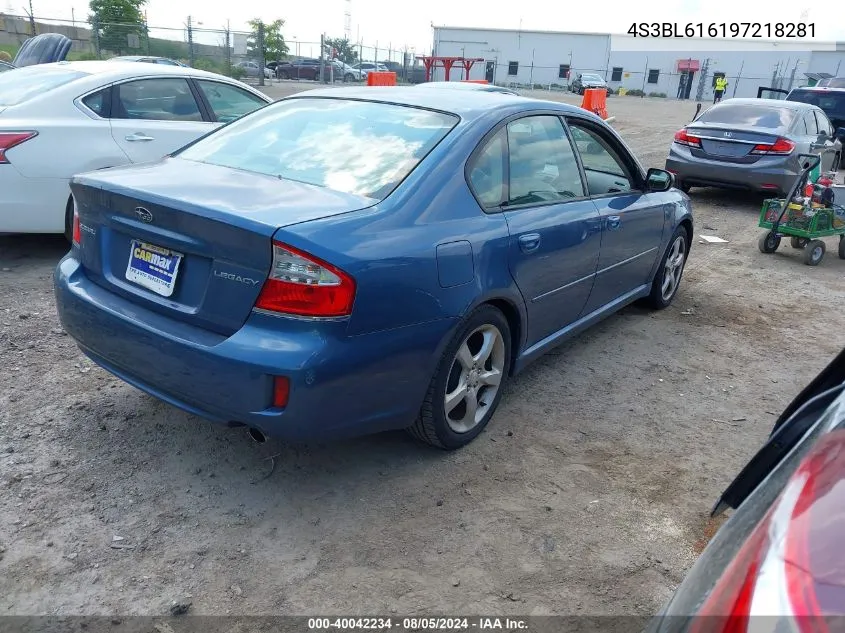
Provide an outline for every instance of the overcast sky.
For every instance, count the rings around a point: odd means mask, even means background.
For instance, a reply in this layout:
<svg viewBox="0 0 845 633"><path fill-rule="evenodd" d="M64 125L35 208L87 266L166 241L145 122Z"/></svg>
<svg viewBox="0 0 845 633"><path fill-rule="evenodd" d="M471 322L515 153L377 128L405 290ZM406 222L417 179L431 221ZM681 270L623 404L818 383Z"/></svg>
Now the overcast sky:
<svg viewBox="0 0 845 633"><path fill-rule="evenodd" d="M832 18L842 12L833 8L838 2L774 2L770 0L665 0L661 2L641 2L634 0L608 0L588 3L575 0L556 2L549 0L476 0L460 2L456 0L351 0L351 40L360 38L365 45L398 49L415 47L416 52L428 52L432 42L431 25L469 26L550 30L624 33L634 21L691 23L752 22L814 22L817 40L845 40L845 21ZM287 2L282 0L238 0L234 2L200 2L185 0L149 0L146 8L150 26L181 27L188 15L208 28L224 27L228 18L233 30L246 29L246 21L257 16L268 22L280 18L287 20L284 34L287 40L319 41L321 31L330 36L343 36L346 0L314 0ZM86 19L88 10L85 0L33 0L35 16L70 19L72 7L77 19ZM0 0L0 5L6 13L21 14L26 0Z"/></svg>

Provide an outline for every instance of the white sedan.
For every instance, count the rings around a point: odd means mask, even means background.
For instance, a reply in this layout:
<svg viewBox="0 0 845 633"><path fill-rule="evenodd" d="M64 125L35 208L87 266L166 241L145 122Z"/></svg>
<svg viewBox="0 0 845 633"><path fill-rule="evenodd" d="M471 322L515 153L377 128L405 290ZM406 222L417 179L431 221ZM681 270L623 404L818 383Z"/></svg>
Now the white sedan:
<svg viewBox="0 0 845 633"><path fill-rule="evenodd" d="M155 161L222 125L273 101L268 96L242 83L220 75L186 67L132 63L124 61L80 61L29 66L0 74L0 233L69 233L73 214L68 180L77 173L134 163Z"/></svg>

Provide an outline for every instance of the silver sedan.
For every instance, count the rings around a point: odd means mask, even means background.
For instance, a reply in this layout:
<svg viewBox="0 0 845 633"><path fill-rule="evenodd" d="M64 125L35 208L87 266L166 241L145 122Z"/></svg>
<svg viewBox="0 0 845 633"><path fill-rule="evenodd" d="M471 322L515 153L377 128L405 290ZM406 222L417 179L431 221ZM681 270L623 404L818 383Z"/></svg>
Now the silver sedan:
<svg viewBox="0 0 845 633"><path fill-rule="evenodd" d="M676 133L664 167L675 175L680 188L687 193L692 186L707 186L758 191L780 196L788 192L802 168L800 154L814 153L822 155L822 171L837 169L842 146L829 119L819 107L804 103L770 99L737 99L725 100L703 112L695 121Z"/></svg>

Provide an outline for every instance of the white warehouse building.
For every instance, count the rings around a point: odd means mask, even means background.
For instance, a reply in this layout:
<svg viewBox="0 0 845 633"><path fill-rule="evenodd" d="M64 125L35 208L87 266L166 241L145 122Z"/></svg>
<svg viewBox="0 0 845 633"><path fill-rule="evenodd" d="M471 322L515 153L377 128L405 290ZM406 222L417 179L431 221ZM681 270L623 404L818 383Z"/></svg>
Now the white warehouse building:
<svg viewBox="0 0 845 633"><path fill-rule="evenodd" d="M621 88L676 98L691 98L712 99L714 77L721 74L729 81L725 97L755 97L760 86L786 89L808 83L808 77L845 75L845 43L757 40L751 43L735 40L683 39L669 40L607 34L434 26L433 55L440 57L462 57L484 60L475 63L467 78L460 62L452 67L449 80L482 79L501 85L530 86L549 88L567 88L569 80L581 73L594 73L603 77L614 91ZM441 65L432 71L432 80L445 80L445 69Z"/></svg>

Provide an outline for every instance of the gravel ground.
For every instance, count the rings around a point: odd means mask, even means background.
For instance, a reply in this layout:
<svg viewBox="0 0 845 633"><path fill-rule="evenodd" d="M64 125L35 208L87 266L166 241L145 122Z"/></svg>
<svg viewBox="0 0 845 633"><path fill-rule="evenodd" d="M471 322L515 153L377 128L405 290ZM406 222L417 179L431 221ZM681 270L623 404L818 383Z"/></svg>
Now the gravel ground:
<svg viewBox="0 0 845 633"><path fill-rule="evenodd" d="M769 257L756 250L758 196L695 189L696 237L682 287L673 306L657 314L630 307L540 360L511 384L491 425L473 444L456 454L427 449L399 432L328 445L254 444L243 430L219 428L154 400L90 364L61 330L54 309L51 273L67 247L60 237L0 237L0 614L166 614L173 600L192 604L190 613L235 615L348 613L647 614L655 611L677 585L712 531L706 516L718 494L764 439L776 415L843 344L839 306L845 297L845 263L837 258L833 239L822 265L810 269L788 245ZM607 103L617 127L647 166L662 166L673 133L693 116L693 104L618 96ZM267 87L276 97L301 88L295 83ZM699 244L701 233L720 235L728 244Z"/></svg>

